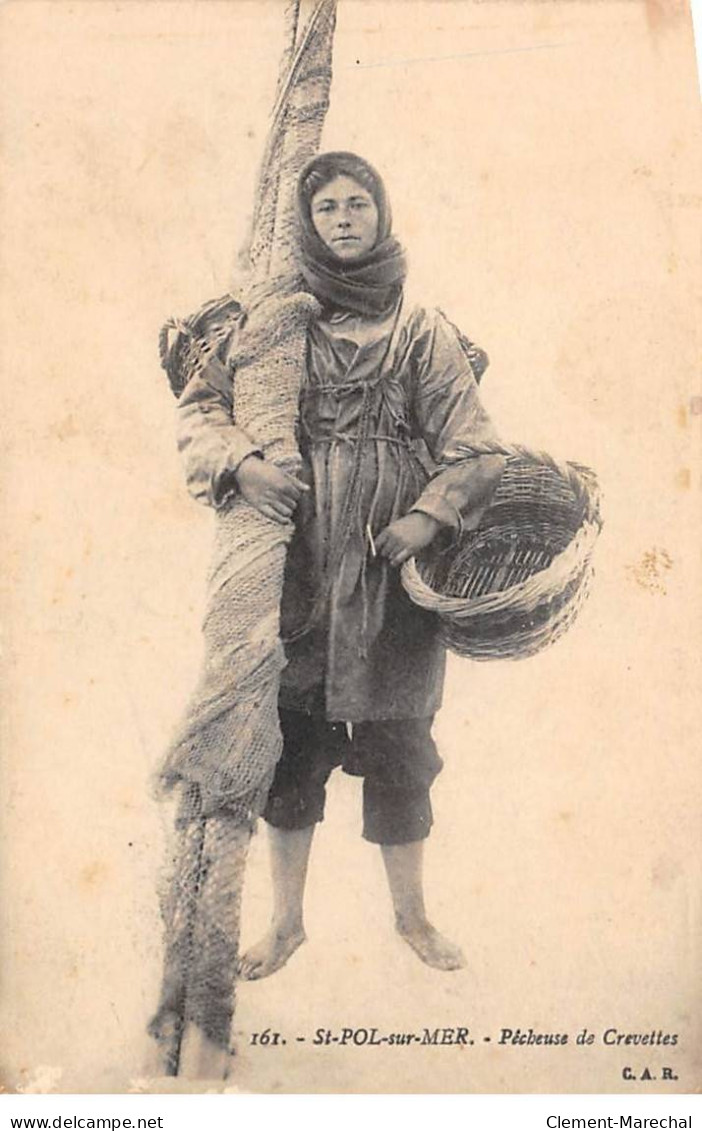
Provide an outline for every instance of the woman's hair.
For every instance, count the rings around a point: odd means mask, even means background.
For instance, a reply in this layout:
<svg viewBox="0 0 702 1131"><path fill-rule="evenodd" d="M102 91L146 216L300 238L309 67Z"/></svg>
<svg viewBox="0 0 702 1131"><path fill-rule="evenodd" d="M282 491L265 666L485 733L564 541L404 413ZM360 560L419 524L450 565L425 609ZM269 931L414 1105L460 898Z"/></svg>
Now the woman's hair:
<svg viewBox="0 0 702 1131"><path fill-rule="evenodd" d="M359 183L372 196L378 210L379 220L377 242L382 241L389 234L391 227L391 219L389 206L383 181L373 166L362 158L350 152L340 151L321 154L310 162L303 171L299 183L299 197L300 207L305 219L311 219L311 202L317 192L339 176L347 176Z"/></svg>

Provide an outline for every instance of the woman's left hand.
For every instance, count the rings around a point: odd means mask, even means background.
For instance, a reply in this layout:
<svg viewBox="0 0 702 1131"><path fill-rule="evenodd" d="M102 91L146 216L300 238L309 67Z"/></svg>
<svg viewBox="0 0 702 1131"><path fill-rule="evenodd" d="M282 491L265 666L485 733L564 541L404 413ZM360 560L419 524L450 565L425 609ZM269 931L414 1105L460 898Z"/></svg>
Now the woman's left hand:
<svg viewBox="0 0 702 1131"><path fill-rule="evenodd" d="M422 512L416 511L394 521L375 538L376 551L389 560L391 566L399 566L422 549L429 545L439 531L441 525L437 520Z"/></svg>

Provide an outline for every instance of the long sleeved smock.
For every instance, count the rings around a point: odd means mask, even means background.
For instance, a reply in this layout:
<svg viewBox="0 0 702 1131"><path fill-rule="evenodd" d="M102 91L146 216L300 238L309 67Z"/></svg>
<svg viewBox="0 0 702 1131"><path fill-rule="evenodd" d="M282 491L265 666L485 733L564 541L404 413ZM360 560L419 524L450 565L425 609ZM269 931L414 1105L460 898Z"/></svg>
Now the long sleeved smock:
<svg viewBox="0 0 702 1131"><path fill-rule="evenodd" d="M347 721L425 717L439 709L445 662L435 617L411 603L400 583L399 571L372 553L372 540L393 520L418 509L457 531L476 526L503 467L501 456L469 456L471 446L496 439L495 431L480 402L476 382L488 360L439 311L399 308L376 320L341 313L311 325L308 336L307 371L300 398L300 448L303 459L302 477L310 485L295 514L295 529L287 557L280 621L288 662L281 679L280 705ZM178 444L183 454L189 488L196 498L221 510L236 491L235 471L244 458L257 451L256 443L233 421L231 379L216 361L186 387L179 402Z"/></svg>

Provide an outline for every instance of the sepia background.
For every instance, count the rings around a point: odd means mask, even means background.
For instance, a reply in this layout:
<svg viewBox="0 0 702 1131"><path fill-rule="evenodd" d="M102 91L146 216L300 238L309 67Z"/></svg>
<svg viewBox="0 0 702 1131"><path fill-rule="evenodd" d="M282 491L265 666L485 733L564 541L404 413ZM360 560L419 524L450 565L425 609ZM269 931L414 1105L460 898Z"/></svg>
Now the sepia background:
<svg viewBox="0 0 702 1131"><path fill-rule="evenodd" d="M437 823L427 850L427 885L430 914L468 953L468 970L447 975L423 967L395 936L378 850L360 839L360 782L336 774L313 852L307 902L308 943L278 976L241 987L235 1024L241 1053L232 1086L251 1091L598 1092L700 1089L700 543L699 214L699 102L690 16L682 0L340 0L332 97L324 147L356 149L387 178L397 233L409 251L411 295L443 310L491 355L482 397L504 436L596 467L606 497L594 590L576 626L551 651L522 663L478 664L451 658L445 703L435 730L446 766L434 792ZM0 9L2 181L2 594L4 633L2 737L2 1084L7 1091L147 1091L145 1025L156 1001L161 960L157 885L172 813L151 798L151 777L195 677L212 517L188 498L173 445L174 403L156 353L161 323L228 289L246 231L282 41L282 4L274 0L7 0ZM377 1027L385 1033L470 1025L474 1047L313 1049L316 1028ZM271 906L264 831L253 842L244 905L244 944L263 932ZM611 1026L625 1033L677 1032L676 1048L607 1048L600 1037ZM499 1046L502 1027L571 1034L566 1048ZM249 1036L268 1027L289 1038L285 1048L254 1048ZM622 1080L627 1064L637 1074L672 1066L674 1083ZM584 1026L597 1035L590 1048L573 1043Z"/></svg>

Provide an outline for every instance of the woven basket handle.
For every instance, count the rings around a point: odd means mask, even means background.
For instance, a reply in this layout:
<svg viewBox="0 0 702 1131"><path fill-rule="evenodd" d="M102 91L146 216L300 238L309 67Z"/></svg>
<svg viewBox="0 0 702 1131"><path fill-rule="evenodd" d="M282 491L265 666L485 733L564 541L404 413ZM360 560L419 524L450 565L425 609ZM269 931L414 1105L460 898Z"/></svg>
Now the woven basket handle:
<svg viewBox="0 0 702 1131"><path fill-rule="evenodd" d="M589 522L597 519L599 512L599 495L595 473L585 466L569 462L558 462L548 452L513 443L508 444L497 441L487 441L457 446L457 450L468 457L487 455L503 455L509 457L518 457L533 463L547 466L562 476L569 483Z"/></svg>

